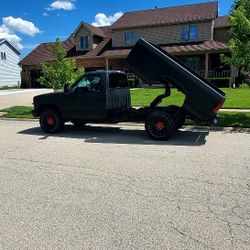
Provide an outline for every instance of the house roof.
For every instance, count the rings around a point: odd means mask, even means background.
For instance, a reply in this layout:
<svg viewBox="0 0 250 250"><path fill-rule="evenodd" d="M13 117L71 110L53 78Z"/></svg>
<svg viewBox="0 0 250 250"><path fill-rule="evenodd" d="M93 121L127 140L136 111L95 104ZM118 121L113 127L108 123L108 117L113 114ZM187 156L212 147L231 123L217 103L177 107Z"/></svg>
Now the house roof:
<svg viewBox="0 0 250 250"><path fill-rule="evenodd" d="M198 21L215 19L218 14L218 1L214 2L211 2L195 4L179 6L173 7L161 8L139 11L127 12L112 25L112 30L120 29L141 27L148 26L166 25L178 23L182 23Z"/></svg>
<svg viewBox="0 0 250 250"><path fill-rule="evenodd" d="M17 53L19 56L21 53L22 52L18 49L10 42L5 38L1 38L3 39L0 39L0 45L5 42L7 42Z"/></svg>
<svg viewBox="0 0 250 250"><path fill-rule="evenodd" d="M100 36L101 37L105 37L106 35L105 36L105 31L100 27L96 27L84 22L81 22L78 26L76 30L74 31L73 36L75 35L82 26L88 30L94 35Z"/></svg>
<svg viewBox="0 0 250 250"><path fill-rule="evenodd" d="M221 17L217 17L215 20L215 22L214 27L217 28L227 28L231 27L231 25L229 21L228 16L219 16Z"/></svg>
<svg viewBox="0 0 250 250"><path fill-rule="evenodd" d="M99 43L93 50L85 51L76 51L76 46L74 36L75 32L68 37L64 42L62 42L63 47L67 50L67 53L68 57L80 58L82 57L84 58L98 56L111 40L111 30L109 26L105 26L107 27L102 27L97 29L102 29L102 31L105 36L105 37L102 42ZM49 42L51 43L42 43L29 54L22 60L18 63L21 65L39 65L44 62L54 60L55 58L52 47L53 42Z"/></svg>
<svg viewBox="0 0 250 250"><path fill-rule="evenodd" d="M217 41L210 40L208 41L202 42L198 42L186 44L177 44L161 45L160 47L168 52L172 54L187 53L196 53L203 52L220 51L227 50L229 46L225 43ZM125 57L130 53L131 49L132 48L120 48L116 49L112 49L105 51L102 55L102 56L109 57Z"/></svg>
<svg viewBox="0 0 250 250"><path fill-rule="evenodd" d="M54 43L55 42L51 42L47 43L42 43L37 47L30 53L18 63L21 65L39 65L43 62L53 60L55 59L55 57L52 46ZM63 47L68 51L69 50L73 47L75 46L75 41L73 37L71 36L70 36L63 42L62 43Z"/></svg>

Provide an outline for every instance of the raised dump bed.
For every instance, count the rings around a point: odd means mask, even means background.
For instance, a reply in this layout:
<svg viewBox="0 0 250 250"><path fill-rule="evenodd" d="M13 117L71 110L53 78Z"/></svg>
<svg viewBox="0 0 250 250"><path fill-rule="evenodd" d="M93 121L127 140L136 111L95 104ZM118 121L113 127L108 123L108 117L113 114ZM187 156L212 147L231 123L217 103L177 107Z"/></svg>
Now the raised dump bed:
<svg viewBox="0 0 250 250"><path fill-rule="evenodd" d="M216 122L216 112L223 106L225 99L225 93L223 92L210 82L203 78L167 52L141 38L132 49L126 61L127 67L144 81L150 84L162 82L166 87L166 95L159 98L158 101L159 101L171 94L169 84L173 85L185 95L185 100L182 107L186 114L201 121L207 121ZM157 104L157 99L155 103Z"/></svg>

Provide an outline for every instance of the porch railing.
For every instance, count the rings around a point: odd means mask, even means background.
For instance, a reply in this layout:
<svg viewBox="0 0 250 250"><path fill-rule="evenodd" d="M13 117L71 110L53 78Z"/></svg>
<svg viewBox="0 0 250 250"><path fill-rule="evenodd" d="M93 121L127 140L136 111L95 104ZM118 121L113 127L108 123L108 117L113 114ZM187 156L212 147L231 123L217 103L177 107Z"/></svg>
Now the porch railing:
<svg viewBox="0 0 250 250"><path fill-rule="evenodd" d="M230 77L231 75L231 74L230 70L225 70L219 71L213 70L209 70L208 73L208 78L221 78ZM198 71L197 73L204 77L205 77L205 70L200 70L202 71Z"/></svg>

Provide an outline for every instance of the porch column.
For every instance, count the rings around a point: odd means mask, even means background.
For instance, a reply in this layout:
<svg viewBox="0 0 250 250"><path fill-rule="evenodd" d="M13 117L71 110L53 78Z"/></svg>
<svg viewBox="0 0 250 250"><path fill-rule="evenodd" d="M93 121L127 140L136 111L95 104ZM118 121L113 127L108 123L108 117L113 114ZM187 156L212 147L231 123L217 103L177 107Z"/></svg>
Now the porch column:
<svg viewBox="0 0 250 250"><path fill-rule="evenodd" d="M106 70L110 69L109 68L109 61L107 57L105 58L106 66Z"/></svg>
<svg viewBox="0 0 250 250"><path fill-rule="evenodd" d="M206 53L205 56L205 78L208 78L209 74L208 70L209 72L209 53Z"/></svg>
<svg viewBox="0 0 250 250"><path fill-rule="evenodd" d="M236 67L231 65L230 68L230 77L229 86L230 88L235 86L232 85L235 84L236 77L238 76L238 69Z"/></svg>

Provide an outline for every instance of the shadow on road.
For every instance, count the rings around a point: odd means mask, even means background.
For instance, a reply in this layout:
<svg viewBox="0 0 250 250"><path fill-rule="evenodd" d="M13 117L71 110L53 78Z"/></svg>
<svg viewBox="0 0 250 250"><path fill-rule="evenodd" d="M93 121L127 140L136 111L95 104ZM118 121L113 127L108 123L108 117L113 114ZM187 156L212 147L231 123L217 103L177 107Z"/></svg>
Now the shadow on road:
<svg viewBox="0 0 250 250"><path fill-rule="evenodd" d="M73 138L77 139L81 139L88 143L103 143L126 144L131 144L154 145L161 145L200 146L206 144L206 136L210 133L206 131L201 131L183 130L179 131L168 141L155 141L148 138L145 131L138 126L138 130L134 128L126 128L118 126L96 126L98 125L91 126L87 126L81 129L77 128L72 125L66 125L62 133L56 134L46 134L38 127L28 129L18 132L19 134L28 135L34 135L39 136L38 140L43 140L52 137Z"/></svg>

